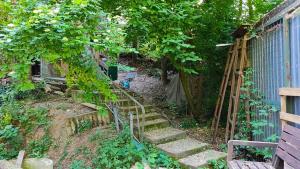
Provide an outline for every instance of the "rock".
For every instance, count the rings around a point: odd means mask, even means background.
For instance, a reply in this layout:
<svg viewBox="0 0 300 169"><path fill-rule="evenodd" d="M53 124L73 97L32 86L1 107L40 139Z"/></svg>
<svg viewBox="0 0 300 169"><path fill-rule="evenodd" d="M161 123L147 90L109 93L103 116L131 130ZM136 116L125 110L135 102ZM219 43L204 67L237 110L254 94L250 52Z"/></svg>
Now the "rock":
<svg viewBox="0 0 300 169"><path fill-rule="evenodd" d="M20 168L16 165L15 160L8 161L6 160L0 160L0 169L23 169L21 168Z"/></svg>
<svg viewBox="0 0 300 169"><path fill-rule="evenodd" d="M38 159L36 158L27 158L29 159L25 159L23 163L23 169L53 169L53 161L49 159L45 158Z"/></svg>
<svg viewBox="0 0 300 169"><path fill-rule="evenodd" d="M52 92L51 86L48 84L46 84L44 89L46 93L48 93Z"/></svg>
<svg viewBox="0 0 300 169"><path fill-rule="evenodd" d="M59 96L64 96L64 93L60 91L54 91L54 94L61 95Z"/></svg>

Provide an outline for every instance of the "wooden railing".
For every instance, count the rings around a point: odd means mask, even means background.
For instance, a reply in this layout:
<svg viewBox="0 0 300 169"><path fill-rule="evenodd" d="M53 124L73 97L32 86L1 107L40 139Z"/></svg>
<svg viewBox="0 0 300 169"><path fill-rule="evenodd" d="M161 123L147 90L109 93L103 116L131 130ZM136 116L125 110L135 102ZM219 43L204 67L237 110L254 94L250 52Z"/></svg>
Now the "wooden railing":
<svg viewBox="0 0 300 169"><path fill-rule="evenodd" d="M280 89L279 90L279 94L281 98L281 107L280 118L282 126L282 129L288 122L297 123L295 124L300 124L300 116L294 114L288 113L287 108L287 97L300 97L300 88L282 88Z"/></svg>

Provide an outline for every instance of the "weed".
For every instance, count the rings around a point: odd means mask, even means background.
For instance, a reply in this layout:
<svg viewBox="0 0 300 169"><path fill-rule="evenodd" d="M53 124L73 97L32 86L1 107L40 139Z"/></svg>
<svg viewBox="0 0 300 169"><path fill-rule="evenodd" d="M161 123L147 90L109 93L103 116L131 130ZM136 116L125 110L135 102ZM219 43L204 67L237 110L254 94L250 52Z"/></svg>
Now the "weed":
<svg viewBox="0 0 300 169"><path fill-rule="evenodd" d="M57 163L58 169L62 169L62 163L68 155L69 154L67 150L67 149L71 142L72 141L68 139L64 147L64 149L63 153L59 159Z"/></svg>
<svg viewBox="0 0 300 169"><path fill-rule="evenodd" d="M130 135L128 128L126 128L117 138L112 140L108 140L104 142L98 147L95 158L93 160L93 165L96 169L105 168L130 168L133 164L138 163L145 162L149 164L151 168L157 168L161 167L172 168L180 168L178 163L173 160L168 156L162 152L156 149L149 144L141 144L134 141Z"/></svg>
<svg viewBox="0 0 300 169"><path fill-rule="evenodd" d="M21 134L20 136L19 128L16 127L12 125L8 125L6 126L0 130L0 160L5 159L10 159L16 157L19 151L20 150L24 139L23 138Z"/></svg>
<svg viewBox="0 0 300 169"><path fill-rule="evenodd" d="M212 160L208 162L212 169L228 169L227 164L225 160Z"/></svg>
<svg viewBox="0 0 300 169"><path fill-rule="evenodd" d="M92 121L88 120L84 120L80 122L78 126L78 132L81 133L82 133L92 128L93 126Z"/></svg>
<svg viewBox="0 0 300 169"><path fill-rule="evenodd" d="M72 169L93 169L91 167L87 166L86 165L84 161L80 160L76 160L72 161L72 162L69 168Z"/></svg>
<svg viewBox="0 0 300 169"><path fill-rule="evenodd" d="M30 142L27 148L27 152L29 156L29 157L34 158L40 158L45 157L45 153L48 152L48 151L51 146L53 142L52 138L50 137L48 133L46 133L42 138L38 140L34 140Z"/></svg>
<svg viewBox="0 0 300 169"><path fill-rule="evenodd" d="M97 130L94 134L89 136L88 139L89 142L93 142L101 139L102 138L102 134L100 130Z"/></svg>
<svg viewBox="0 0 300 169"><path fill-rule="evenodd" d="M186 129L195 128L199 126L198 122L194 119L192 118L188 118L184 119L180 124L180 127L184 129Z"/></svg>
<svg viewBox="0 0 300 169"><path fill-rule="evenodd" d="M69 108L68 105L64 104L66 103L63 103L59 104L56 108L57 110L61 110L65 111Z"/></svg>

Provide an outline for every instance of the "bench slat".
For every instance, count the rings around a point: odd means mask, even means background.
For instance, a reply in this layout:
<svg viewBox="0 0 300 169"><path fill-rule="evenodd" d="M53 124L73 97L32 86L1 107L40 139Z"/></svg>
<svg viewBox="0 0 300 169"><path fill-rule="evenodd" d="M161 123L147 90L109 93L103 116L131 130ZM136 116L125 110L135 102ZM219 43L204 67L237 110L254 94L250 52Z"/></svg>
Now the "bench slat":
<svg viewBox="0 0 300 169"><path fill-rule="evenodd" d="M283 131L284 132L289 133L291 135L295 136L296 138L300 139L300 129L297 128L289 125L285 125Z"/></svg>
<svg viewBox="0 0 300 169"><path fill-rule="evenodd" d="M287 142L288 142L288 143L293 145L299 149L300 149L300 139L296 138L295 136L291 135L288 133L283 132L281 136L281 139Z"/></svg>
<svg viewBox="0 0 300 169"><path fill-rule="evenodd" d="M300 165L300 161L296 159L286 152L284 151L280 148L278 148L276 152L277 155L288 164L293 167L296 168L298 168Z"/></svg>
<svg viewBox="0 0 300 169"><path fill-rule="evenodd" d="M287 153L300 161L300 150L298 150L294 147L287 143L282 140L281 139L278 146Z"/></svg>
<svg viewBox="0 0 300 169"><path fill-rule="evenodd" d="M229 164L229 168L232 169L274 169L274 167L269 163L256 162L248 161L237 160L233 160L228 163Z"/></svg>
<svg viewBox="0 0 300 169"><path fill-rule="evenodd" d="M234 161L230 161L229 164L229 168L232 169L240 169L240 168L237 163L235 159Z"/></svg>

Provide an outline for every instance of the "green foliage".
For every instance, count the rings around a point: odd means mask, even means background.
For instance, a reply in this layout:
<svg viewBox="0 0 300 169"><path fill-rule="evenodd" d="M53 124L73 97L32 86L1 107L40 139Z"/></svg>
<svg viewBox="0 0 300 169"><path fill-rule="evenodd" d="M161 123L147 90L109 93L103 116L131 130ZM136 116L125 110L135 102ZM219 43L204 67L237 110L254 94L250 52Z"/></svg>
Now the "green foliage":
<svg viewBox="0 0 300 169"><path fill-rule="evenodd" d="M209 165L213 168L211 169L228 169L227 164L225 160L213 160L209 161Z"/></svg>
<svg viewBox="0 0 300 169"><path fill-rule="evenodd" d="M62 165L64 159L65 161L65 159L68 155L68 150L67 152L68 147L71 143L71 140L67 140L65 146L64 144L63 153L59 159L57 163L58 169L62 169Z"/></svg>
<svg viewBox="0 0 300 169"><path fill-rule="evenodd" d="M198 122L194 119L192 118L186 118L182 120L180 124L180 127L184 129L186 129L195 128L199 126Z"/></svg>
<svg viewBox="0 0 300 169"><path fill-rule="evenodd" d="M85 162L81 160L74 160L76 161L72 161L71 166L70 165L69 169L93 169L90 167L86 166Z"/></svg>
<svg viewBox="0 0 300 169"><path fill-rule="evenodd" d="M12 125L7 125L3 128L1 128L0 133L0 159L10 159L16 156L18 153L21 147L23 142L23 138L20 134L19 128L16 127Z"/></svg>
<svg viewBox="0 0 300 169"><path fill-rule="evenodd" d="M98 0L89 0L75 1L71 0L61 1L34 1L24 0L16 4L6 3L9 7L12 7L10 23L6 24L0 21L3 28L1 33L0 46L1 57L4 62L0 66L2 76L7 75L8 72L13 72L8 75L12 78L16 89L20 91L26 91L34 87L28 78L30 65L36 61L42 60L55 64L62 61L70 66L67 76L67 83L70 87L75 84L88 95L92 95L95 91L103 95L105 99L113 99L113 98L108 86L108 80L98 72L98 66L93 56L95 50L100 50L107 54L113 62L118 55L126 50L124 42L123 44L125 34L115 18L109 19L109 16L102 11Z"/></svg>
<svg viewBox="0 0 300 169"><path fill-rule="evenodd" d="M98 140L102 138L102 135L101 131L97 130L94 134L89 136L88 138L89 142L93 142Z"/></svg>
<svg viewBox="0 0 300 169"><path fill-rule="evenodd" d="M37 140L32 140L34 141L29 142L28 147L26 149L27 154L28 152L29 157L34 158L40 158L45 157L45 153L47 153L53 142L52 138L50 137L48 133L46 133L43 137Z"/></svg>
<svg viewBox="0 0 300 169"><path fill-rule="evenodd" d="M160 151L149 145L142 145L134 141L131 137L128 129L125 129L117 138L113 140L109 140L102 143L97 150L96 156L93 160L93 165L96 168L130 168L133 164L146 162L153 168L163 167L170 168L180 168L178 163L173 161L171 158L164 154Z"/></svg>
<svg viewBox="0 0 300 169"><path fill-rule="evenodd" d="M24 92L16 92L12 86L6 86L5 92L1 93L0 97L2 98L3 102L0 108L0 159L10 159L16 157L21 149L25 149L26 136L37 130L40 127L48 128L49 124L48 110L44 108L40 107L34 108L29 108L23 105L21 101L16 99L23 99L28 97L42 95L37 92L31 91L26 92L27 94L22 93ZM30 148L32 152L33 156L38 156L45 152L41 149L46 149L43 147L39 147L42 148L37 150ZM35 141L31 145L39 144L39 141ZM41 145L48 142L42 139ZM36 89L39 91L39 88Z"/></svg>
<svg viewBox="0 0 300 169"><path fill-rule="evenodd" d="M237 8L239 8L239 17L241 21L241 23L252 23L256 22L267 13L283 1L284 0L253 0L241 1L237 0L236 3ZM244 7L240 8L241 4ZM239 3L243 2L242 3L242 4Z"/></svg>
<svg viewBox="0 0 300 169"><path fill-rule="evenodd" d="M80 123L78 125L78 132L81 133L86 131L92 128L93 126L93 124L91 120L82 120L84 121L80 121Z"/></svg>
<svg viewBox="0 0 300 169"><path fill-rule="evenodd" d="M142 1L134 3L124 12L125 16L128 21L126 30L128 35L126 40L136 46L140 52L146 56L156 60L162 57L168 57L172 62L175 67L188 73L196 73L192 67L191 69L191 64L201 60L201 58L193 52L194 45L187 42L192 39L191 34L191 24L195 21L197 8L195 7L196 3L195 1L190 1L170 3L166 1ZM133 44L141 43L138 47Z"/></svg>
<svg viewBox="0 0 300 169"><path fill-rule="evenodd" d="M241 89L242 93L240 97L241 106L240 110L238 114L238 122L237 126L238 131L236 135L235 134L235 139L248 140L250 136L264 136L264 132L266 128L273 128L274 124L268 119L271 114L278 113L279 109L275 106L267 104L264 100L264 98L260 91L254 86L256 84L251 80L252 78L253 70L250 68L245 71L243 85ZM251 153L258 157L262 156L266 159L272 158L272 153L271 149L267 148L263 149L258 149L248 149ZM265 141L277 142L278 136L274 134L265 139ZM247 113L251 117L251 121L249 125L247 122ZM252 126L249 128L248 126Z"/></svg>
<svg viewBox="0 0 300 169"><path fill-rule="evenodd" d="M136 69L136 68L121 64L118 64L118 70L122 72L129 72L137 70Z"/></svg>
<svg viewBox="0 0 300 169"><path fill-rule="evenodd" d="M224 160L210 160L209 162L208 160L209 167L202 167L198 169L228 169L227 164L228 163Z"/></svg>

